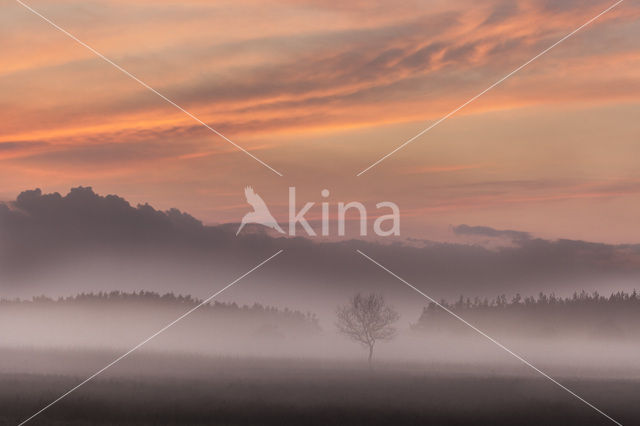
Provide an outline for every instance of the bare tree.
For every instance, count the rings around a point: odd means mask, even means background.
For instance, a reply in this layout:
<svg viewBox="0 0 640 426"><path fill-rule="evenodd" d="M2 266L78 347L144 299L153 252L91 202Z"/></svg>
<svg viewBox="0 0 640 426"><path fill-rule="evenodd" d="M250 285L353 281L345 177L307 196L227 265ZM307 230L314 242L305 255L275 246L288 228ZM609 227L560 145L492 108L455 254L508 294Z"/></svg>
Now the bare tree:
<svg viewBox="0 0 640 426"><path fill-rule="evenodd" d="M381 340L390 340L396 334L396 329L390 325L399 320L399 314L386 304L382 295L373 293L368 295L363 295L359 293L350 299L348 304L337 307L337 316L338 320L336 324L340 332L369 349L368 363L371 369L373 352L376 341Z"/></svg>

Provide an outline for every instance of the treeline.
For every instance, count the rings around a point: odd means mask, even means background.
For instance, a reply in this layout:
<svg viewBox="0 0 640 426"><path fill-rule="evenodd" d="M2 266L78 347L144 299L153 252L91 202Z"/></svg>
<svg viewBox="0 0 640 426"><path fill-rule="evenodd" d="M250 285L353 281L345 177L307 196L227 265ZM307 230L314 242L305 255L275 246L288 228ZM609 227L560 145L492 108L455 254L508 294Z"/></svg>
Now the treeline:
<svg viewBox="0 0 640 426"><path fill-rule="evenodd" d="M522 297L519 293L510 299L503 295L490 299L476 297L472 299L461 296L456 302L452 303L442 300L441 304L479 328L485 327L488 331L500 331L544 337L563 336L569 335L585 337L640 337L640 294L635 290L630 293L622 291L605 296L598 293L576 292L570 297L559 297L552 293L548 295L541 292L537 297L530 296ZM467 332L472 330L433 302L424 308L422 314L412 328L419 331L444 331Z"/></svg>
<svg viewBox="0 0 640 426"><path fill-rule="evenodd" d="M202 303L202 299L195 298L190 295L177 295L171 292L163 294L149 291L130 292L110 291L112 292L83 293L73 296L54 298L46 296L36 296L30 299L0 299L0 310L4 307L57 308L86 308L103 310L113 308L170 308L179 312L188 310ZM311 331L320 331L317 316L309 312L304 313L300 311L287 308L281 309L256 303L252 305L239 305L234 302L225 302L213 301L200 306L194 314L223 315L227 318L236 318L244 320L252 320L275 323L307 329Z"/></svg>

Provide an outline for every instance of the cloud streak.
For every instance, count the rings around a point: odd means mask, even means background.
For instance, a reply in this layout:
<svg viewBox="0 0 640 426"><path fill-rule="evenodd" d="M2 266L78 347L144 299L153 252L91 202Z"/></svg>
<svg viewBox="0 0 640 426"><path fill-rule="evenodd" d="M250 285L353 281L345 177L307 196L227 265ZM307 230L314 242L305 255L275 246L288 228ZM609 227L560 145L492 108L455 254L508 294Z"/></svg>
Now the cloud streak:
<svg viewBox="0 0 640 426"><path fill-rule="evenodd" d="M176 101L229 131L245 133L363 124L382 117L389 123L431 118L486 83L564 32L597 7L557 10L532 2L524 2L507 14L504 3L497 2L493 8L481 14L460 9L423 11L418 18L401 16L395 21L346 29L330 28L323 32L302 33L302 41L293 42L290 34L264 34L255 38L243 38L220 45L192 41L156 52L139 45L134 57L128 52L122 64ZM108 123L116 129L135 128L134 122L116 124L125 116L158 117L146 125L155 127L174 115L154 98L146 95L90 57L50 67L42 66L0 78L0 88L14 87L7 101L23 117L1 132L13 138L23 135L26 121L30 132L38 128L49 131L76 129L79 123ZM610 90L611 79L619 78L622 85L633 82L621 72L608 76L606 88L598 89L598 81L579 82L575 90L541 92L536 86L549 83L549 76L539 71L522 77L518 86L509 90L507 99L496 102L494 108L504 108L514 104L531 105L553 101L573 102L587 100L603 102L616 98L616 92ZM597 65L607 53L589 51L575 58L558 57L555 61L565 74L571 74L581 58ZM607 39L609 22L624 26L638 12L632 8L607 20L596 28L597 37ZM146 59L157 60L166 54L163 64L148 77L140 66ZM92 99L88 108L80 99L62 103L68 94L80 91ZM45 109L35 109L29 98L45 96L49 101ZM232 67L229 55L233 48L241 65ZM406 107L392 112L384 104ZM490 26L496 15L504 17ZM118 52L109 52L119 61ZM211 61L212 54L222 61ZM196 19L189 14L182 19ZM20 90L29 84L31 90ZM302 117L295 112L305 110Z"/></svg>

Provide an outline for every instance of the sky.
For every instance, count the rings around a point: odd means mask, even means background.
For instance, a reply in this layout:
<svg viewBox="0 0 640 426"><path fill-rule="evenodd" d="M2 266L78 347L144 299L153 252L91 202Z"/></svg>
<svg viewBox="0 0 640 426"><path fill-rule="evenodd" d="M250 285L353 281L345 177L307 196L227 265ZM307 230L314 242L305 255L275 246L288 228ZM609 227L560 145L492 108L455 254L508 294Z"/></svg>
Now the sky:
<svg viewBox="0 0 640 426"><path fill-rule="evenodd" d="M321 189L330 189L330 201L361 201L374 211L376 202L393 201L401 207L402 236L446 241L469 237L453 231L459 224L525 231L542 238L567 238L616 244L640 242L640 185L640 121L640 5L627 0L362 176L357 173L613 4L609 1L404 1L400 2L260 1L28 1L29 5L283 174L278 176L16 2L2 2L0 15L0 200L14 200L22 191L35 188L65 194L74 186L91 186L99 194L118 194L133 203L149 203L161 210L177 207L208 224L238 222L247 210L242 188L250 184L265 200L278 220L286 220L288 187L296 186L300 200L319 202Z"/></svg>

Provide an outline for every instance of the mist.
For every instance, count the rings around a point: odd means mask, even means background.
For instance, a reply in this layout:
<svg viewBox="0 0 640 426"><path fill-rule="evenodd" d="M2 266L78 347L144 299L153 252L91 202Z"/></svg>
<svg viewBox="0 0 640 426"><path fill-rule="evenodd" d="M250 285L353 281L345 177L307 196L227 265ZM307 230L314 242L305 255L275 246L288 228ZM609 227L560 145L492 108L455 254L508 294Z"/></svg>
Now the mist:
<svg viewBox="0 0 640 426"><path fill-rule="evenodd" d="M85 295L57 300L41 297L28 301L0 301L0 334L2 338L3 372L43 373L64 372L57 367L51 370L50 354L87 353L90 358L99 354L115 354L129 350L201 302L190 297L144 293L132 294L113 293L101 295ZM345 361L365 366L366 349L337 332L335 315L322 321L313 313L288 308L282 309L260 304L239 305L234 302L215 302L204 305L147 343L139 350L144 353L217 358L268 359L304 359L316 362ZM605 306L604 311L619 309L615 318L590 309L591 321L579 321L566 307L556 309L553 318L546 312L547 321L531 319L531 313L497 309L492 313L471 310L459 313L484 332L537 365L551 367L556 375L604 377L640 377L637 354L640 349L640 338L637 326L637 305L625 310L618 306ZM415 364L419 370L432 372L450 368L470 373L488 368L496 374L530 374L529 369L502 349L442 309L431 304L419 310L398 310L401 319L395 326L397 334L392 340L377 342L375 350L376 364ZM64 373L80 374L75 361ZM34 362L24 362L24 353L32 354Z"/></svg>

